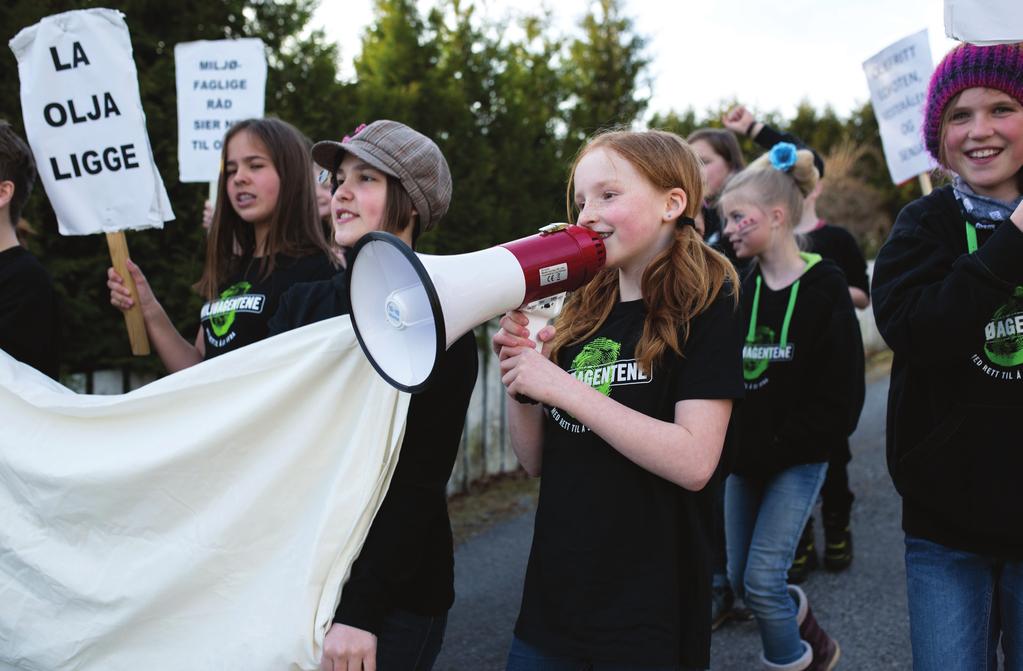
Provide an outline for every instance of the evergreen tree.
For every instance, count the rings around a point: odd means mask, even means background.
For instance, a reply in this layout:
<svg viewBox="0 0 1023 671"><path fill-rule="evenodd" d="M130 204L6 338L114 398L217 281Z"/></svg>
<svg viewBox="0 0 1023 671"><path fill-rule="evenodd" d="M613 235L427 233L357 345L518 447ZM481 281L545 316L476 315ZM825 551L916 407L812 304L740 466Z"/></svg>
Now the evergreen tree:
<svg viewBox="0 0 1023 671"><path fill-rule="evenodd" d="M601 129L618 126L630 126L646 108L648 101L640 92L640 87L647 83L641 79L649 60L644 51L645 39L633 32L631 19L622 14L621 0L593 0L590 11L579 24L584 36L571 42L568 58L564 65L565 89L568 112L567 155L572 155L586 138Z"/></svg>

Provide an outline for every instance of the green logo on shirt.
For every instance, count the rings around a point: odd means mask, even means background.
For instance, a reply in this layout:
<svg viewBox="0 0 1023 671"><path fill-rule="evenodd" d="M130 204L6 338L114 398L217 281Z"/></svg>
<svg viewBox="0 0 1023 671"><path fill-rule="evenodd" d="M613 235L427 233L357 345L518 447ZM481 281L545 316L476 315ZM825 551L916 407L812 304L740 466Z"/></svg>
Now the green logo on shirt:
<svg viewBox="0 0 1023 671"><path fill-rule="evenodd" d="M791 361L794 356L794 343L789 343L783 346L773 342L775 338L775 332L769 326L758 326L753 342L747 342L743 347L743 375L745 381L754 381L761 377L767 370L771 362Z"/></svg>
<svg viewBox="0 0 1023 671"><path fill-rule="evenodd" d="M585 382L606 396L610 395L613 380L609 374L603 374L603 371L611 370L613 366L617 361L621 350L621 344L607 338L600 337L587 344L583 348L573 360L569 372L577 378Z"/></svg>
<svg viewBox="0 0 1023 671"><path fill-rule="evenodd" d="M236 309L232 309L225 311L220 311L215 309L218 304L232 297L247 293L252 287L251 283L244 281L235 284L223 291L219 301L207 305L208 310L203 310L208 313L211 326L214 333L217 337L223 337L230 329L235 319L236 313Z"/></svg>
<svg viewBox="0 0 1023 671"><path fill-rule="evenodd" d="M984 351L988 359L993 363L1001 367L1010 368L1023 365L1023 287L1017 287L1012 298L994 313L991 320L985 327L985 342Z"/></svg>

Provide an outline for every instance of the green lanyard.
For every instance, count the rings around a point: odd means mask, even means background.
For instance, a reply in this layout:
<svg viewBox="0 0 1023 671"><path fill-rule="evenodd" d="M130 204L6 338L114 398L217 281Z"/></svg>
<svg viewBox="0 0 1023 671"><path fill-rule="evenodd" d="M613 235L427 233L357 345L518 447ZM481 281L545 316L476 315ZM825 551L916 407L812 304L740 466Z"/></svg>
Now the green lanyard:
<svg viewBox="0 0 1023 671"><path fill-rule="evenodd" d="M796 303L800 281L801 277L795 281L791 287L789 299L781 330L779 342L779 347L786 347L789 327ZM756 280L756 285L749 328L746 338L747 343L754 344L755 338L762 276L758 273ZM822 257L818 254L800 252L800 255L807 264L804 273L821 261Z"/></svg>
<svg viewBox="0 0 1023 671"><path fill-rule="evenodd" d="M976 226L967 220L965 221L966 227L966 235L968 251L971 254L977 251L978 248Z"/></svg>

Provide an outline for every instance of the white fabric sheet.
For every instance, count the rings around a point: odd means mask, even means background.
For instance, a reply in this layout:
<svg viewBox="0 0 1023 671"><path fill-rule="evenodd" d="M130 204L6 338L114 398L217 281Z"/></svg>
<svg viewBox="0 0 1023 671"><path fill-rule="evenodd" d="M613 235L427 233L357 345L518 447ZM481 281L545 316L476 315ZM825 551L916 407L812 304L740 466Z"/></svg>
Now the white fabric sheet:
<svg viewBox="0 0 1023 671"><path fill-rule="evenodd" d="M359 348L347 317L338 317L243 348L119 396L78 395L0 352L0 669L83 671L88 670L317 669L324 635L331 622L342 585L366 535L396 465L409 400L379 379Z"/></svg>

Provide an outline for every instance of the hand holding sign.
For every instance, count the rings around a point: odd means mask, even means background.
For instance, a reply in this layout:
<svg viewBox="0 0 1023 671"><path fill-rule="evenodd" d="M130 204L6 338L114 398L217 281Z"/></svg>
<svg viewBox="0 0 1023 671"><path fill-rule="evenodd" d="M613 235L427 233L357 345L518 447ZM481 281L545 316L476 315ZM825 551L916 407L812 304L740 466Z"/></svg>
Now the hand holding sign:
<svg viewBox="0 0 1023 671"><path fill-rule="evenodd" d="M124 264L128 253L122 230L158 227L174 216L154 159L146 130L128 30L121 13L104 8L57 13L18 33L9 43L18 60L25 130L45 189L55 212L62 235L106 233L113 263L123 277L129 276ZM149 353L141 313L136 309L125 315L134 354Z"/></svg>

